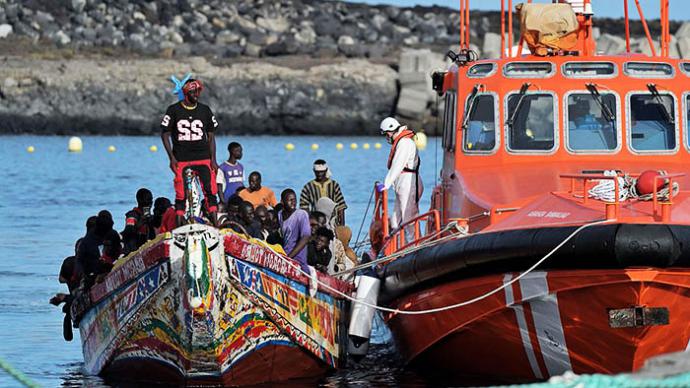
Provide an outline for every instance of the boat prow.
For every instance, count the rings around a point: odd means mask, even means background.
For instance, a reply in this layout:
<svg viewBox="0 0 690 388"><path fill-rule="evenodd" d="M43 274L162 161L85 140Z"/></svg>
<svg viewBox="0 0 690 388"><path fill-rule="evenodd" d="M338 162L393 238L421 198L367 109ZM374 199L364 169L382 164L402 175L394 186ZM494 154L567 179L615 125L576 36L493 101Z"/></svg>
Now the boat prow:
<svg viewBox="0 0 690 388"><path fill-rule="evenodd" d="M80 329L87 373L140 382L206 385L250 385L295 379L318 378L342 364L346 349L343 345L347 313L345 301L320 287L299 271L294 262L264 243L246 238L233 232L202 225L187 225L159 237L119 262L105 280L79 296L72 307L73 316ZM350 284L320 274L319 281L341 291L350 293Z"/></svg>

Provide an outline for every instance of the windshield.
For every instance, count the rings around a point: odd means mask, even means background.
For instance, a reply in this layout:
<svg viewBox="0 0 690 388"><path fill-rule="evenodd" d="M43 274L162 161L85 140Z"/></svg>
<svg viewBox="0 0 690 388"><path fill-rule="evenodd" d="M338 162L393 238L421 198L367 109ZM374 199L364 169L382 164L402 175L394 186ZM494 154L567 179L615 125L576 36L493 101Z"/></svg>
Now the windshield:
<svg viewBox="0 0 690 388"><path fill-rule="evenodd" d="M513 94L508 97L508 117L516 117L511 126L508 126L508 145L510 150L534 150L547 151L553 149L555 145L554 130L554 111L553 96L545 93L525 94L523 101L519 105L519 110L515 111L520 99L520 94Z"/></svg>
<svg viewBox="0 0 690 388"><path fill-rule="evenodd" d="M568 96L567 117L567 139L568 149L575 151L596 151L615 150L618 145L617 133L616 100L614 94L601 94L599 102L591 93L573 93ZM601 104L608 108L608 114L603 111ZM606 117L609 113L613 117Z"/></svg>
<svg viewBox="0 0 690 388"><path fill-rule="evenodd" d="M468 116L467 125L464 131L464 150L468 152L477 151L489 151L493 150L496 144L496 134L495 130L496 126L495 107L495 103L494 96L489 94L478 94L475 98Z"/></svg>
<svg viewBox="0 0 690 388"><path fill-rule="evenodd" d="M673 98L669 95L659 95L658 98L651 94L635 94L630 97L630 127L631 147L637 151L646 151L673 150L676 146L675 126L672 120L668 119L675 117L675 106Z"/></svg>

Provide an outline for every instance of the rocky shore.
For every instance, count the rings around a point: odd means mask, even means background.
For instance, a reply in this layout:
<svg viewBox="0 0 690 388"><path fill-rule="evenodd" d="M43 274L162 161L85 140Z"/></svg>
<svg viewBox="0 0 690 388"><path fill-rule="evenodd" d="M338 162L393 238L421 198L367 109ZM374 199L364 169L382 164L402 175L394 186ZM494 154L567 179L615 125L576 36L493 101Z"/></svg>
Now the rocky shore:
<svg viewBox="0 0 690 388"><path fill-rule="evenodd" d="M167 79L172 74L182 75L191 71L207 82L206 100L217 110L226 130L243 133L288 133L359 134L375 132L375 123L387 114L400 114L422 126L432 124L435 111L432 96L426 82L404 83L410 73L427 74L432 69L443 66L443 54L459 40L459 13L446 8L375 6L335 1L311 0L241 0L237 1L165 0L154 2L139 0L0 0L0 133L111 133L148 134L156 132L158 116L175 98L168 92L172 85ZM471 27L473 47L482 57L495 57L500 53L499 16L498 12L474 12ZM599 49L609 53L621 52L625 46L620 36L624 27L621 20L597 20ZM671 32L678 31L672 45L672 55L690 57L690 24L672 23ZM639 52L650 52L640 26L633 26L633 48ZM409 62L423 57L423 66L410 69ZM649 28L658 28L658 21L652 21Z"/></svg>

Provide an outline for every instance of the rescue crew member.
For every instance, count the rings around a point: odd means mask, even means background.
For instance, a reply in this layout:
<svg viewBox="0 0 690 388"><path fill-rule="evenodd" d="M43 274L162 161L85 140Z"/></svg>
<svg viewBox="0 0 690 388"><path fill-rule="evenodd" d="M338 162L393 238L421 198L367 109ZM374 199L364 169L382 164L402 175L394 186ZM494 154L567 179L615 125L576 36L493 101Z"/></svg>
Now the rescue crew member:
<svg viewBox="0 0 690 388"><path fill-rule="evenodd" d="M141 246L149 240L155 238L155 230L152 224L152 220L151 207L153 203L153 197L151 191L145 188L140 188L136 194L137 206L126 213L125 229L121 232L124 248L123 253L126 255L133 251L137 250Z"/></svg>
<svg viewBox="0 0 690 388"><path fill-rule="evenodd" d="M338 225L345 225L345 210L347 206L339 184L335 180L331 179L331 172L325 160L318 158L313 165L314 179L305 184L301 192L300 197L299 207L309 212L315 211L317 202L321 197L329 197L336 205L337 216L336 221Z"/></svg>
<svg viewBox="0 0 690 388"><path fill-rule="evenodd" d="M396 229L406 222L416 217L419 213L418 202L423 192L423 188L419 173L419 168L421 161L418 155L415 143L413 139L415 133L399 123L395 118L387 117L380 124L381 133L385 135L388 142L392 145L387 162L388 172L383 183L377 184L377 191L387 190L392 187L395 193L395 203L394 212L391 218L391 227ZM411 233L411 228L406 233Z"/></svg>
<svg viewBox="0 0 690 388"><path fill-rule="evenodd" d="M184 99L168 107L161 123L162 131L161 137L170 161L170 167L175 175L174 181L175 191L175 205L178 226L184 222L185 202L184 171L189 168L197 173L203 190L205 203L212 223L217 226L217 186L215 182L217 167L216 158L215 131L218 127L218 123L210 108L198 101L200 95L203 89L201 82L194 79L189 79L182 88Z"/></svg>

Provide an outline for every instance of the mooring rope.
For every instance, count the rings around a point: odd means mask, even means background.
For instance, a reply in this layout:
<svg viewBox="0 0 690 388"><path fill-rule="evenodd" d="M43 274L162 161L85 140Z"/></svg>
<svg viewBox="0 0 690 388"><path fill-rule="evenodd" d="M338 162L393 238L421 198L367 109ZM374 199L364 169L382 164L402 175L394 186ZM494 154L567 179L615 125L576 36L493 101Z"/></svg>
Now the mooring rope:
<svg viewBox="0 0 690 388"><path fill-rule="evenodd" d="M316 282L325 288L338 295L353 302L384 312L406 315L419 315L442 312L454 309L472 304L487 298L505 289L520 280L533 271L546 260L550 257L575 236L583 230L593 226L615 222L617 220L614 219L610 220L600 220L584 224L577 228L560 243L544 256L529 268L516 277L500 286L486 293L472 299L451 305L431 309L421 310L403 310L384 307L359 300L331 286L316 279ZM279 254L270 247L267 247L288 264L309 278L310 274L302 270L300 266L296 264L291 260L286 258ZM256 294L256 291L249 289Z"/></svg>
<svg viewBox="0 0 690 388"><path fill-rule="evenodd" d="M23 386L31 388L37 388L41 386L31 380L25 375L20 371L16 369L0 357L0 368L6 372L18 382L22 384Z"/></svg>

